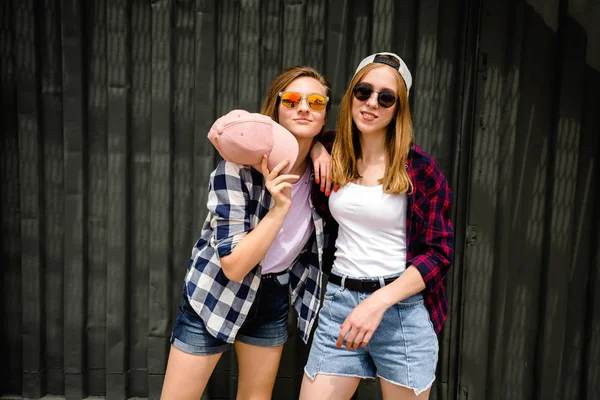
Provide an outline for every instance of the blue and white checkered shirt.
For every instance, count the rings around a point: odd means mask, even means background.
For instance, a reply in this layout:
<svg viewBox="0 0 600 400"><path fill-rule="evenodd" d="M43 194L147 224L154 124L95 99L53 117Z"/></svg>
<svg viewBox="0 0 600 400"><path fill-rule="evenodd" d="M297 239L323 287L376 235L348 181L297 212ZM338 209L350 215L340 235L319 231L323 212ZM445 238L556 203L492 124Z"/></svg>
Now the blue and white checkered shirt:
<svg viewBox="0 0 600 400"><path fill-rule="evenodd" d="M231 253L236 244L263 219L273 204L272 197L265 187L263 175L251 167L225 161L221 161L211 175L207 205L209 212L203 226L201 235L194 247L185 279L186 292L191 305L204 322L207 329L213 336L229 343L233 343L237 334L248 314L256 295L261 279L261 265L257 266L247 274L241 282L230 281L223 272L219 259ZM323 221L310 199L315 230L293 265L290 272L290 286L291 302L298 317L298 331L303 341L307 342L320 305L320 298L322 282L322 258L324 242Z"/></svg>

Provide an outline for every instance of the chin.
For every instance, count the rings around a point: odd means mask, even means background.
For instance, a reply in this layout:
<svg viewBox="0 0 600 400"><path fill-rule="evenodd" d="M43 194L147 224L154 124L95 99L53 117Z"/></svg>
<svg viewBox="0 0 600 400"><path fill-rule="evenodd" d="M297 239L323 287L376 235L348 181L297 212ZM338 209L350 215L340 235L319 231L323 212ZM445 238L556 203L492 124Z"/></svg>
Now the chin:
<svg viewBox="0 0 600 400"><path fill-rule="evenodd" d="M386 128L384 127L373 126L369 125L365 126L361 126L357 124L357 129L358 129L360 133L367 135L376 133L380 132Z"/></svg>
<svg viewBox="0 0 600 400"><path fill-rule="evenodd" d="M373 125L371 125L367 124L362 121L359 121L359 123L355 123L359 131L364 132L372 131L376 129Z"/></svg>
<svg viewBox="0 0 600 400"><path fill-rule="evenodd" d="M316 131L316 132L312 129L295 129L293 133L294 135L297 139L301 139L305 138L307 139L311 139L318 135L321 131Z"/></svg>

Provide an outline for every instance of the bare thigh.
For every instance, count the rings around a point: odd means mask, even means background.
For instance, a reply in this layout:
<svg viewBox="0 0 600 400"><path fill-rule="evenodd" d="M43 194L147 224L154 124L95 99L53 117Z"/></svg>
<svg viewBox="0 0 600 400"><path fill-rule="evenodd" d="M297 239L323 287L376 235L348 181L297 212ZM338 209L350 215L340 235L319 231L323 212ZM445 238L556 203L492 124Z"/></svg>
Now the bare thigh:
<svg viewBox="0 0 600 400"><path fill-rule="evenodd" d="M267 400L271 399L272 394L283 349L283 345L272 347L256 346L243 343L236 341L235 346L238 359L239 373L237 400Z"/></svg>
<svg viewBox="0 0 600 400"><path fill-rule="evenodd" d="M211 355L193 355L184 352L171 345L170 352L161 395L161 400L199 400L216 365L220 358L222 353Z"/></svg>
<svg viewBox="0 0 600 400"><path fill-rule="evenodd" d="M327 375L319 373L312 382L305 373L304 373L300 395L300 400L347 400L351 398L356 390L360 382L360 378L343 376Z"/></svg>
<svg viewBox="0 0 600 400"><path fill-rule="evenodd" d="M393 384L383 379L379 379L382 391L382 396L384 400L428 400L431 389L431 387L421 393L417 396L412 389Z"/></svg>

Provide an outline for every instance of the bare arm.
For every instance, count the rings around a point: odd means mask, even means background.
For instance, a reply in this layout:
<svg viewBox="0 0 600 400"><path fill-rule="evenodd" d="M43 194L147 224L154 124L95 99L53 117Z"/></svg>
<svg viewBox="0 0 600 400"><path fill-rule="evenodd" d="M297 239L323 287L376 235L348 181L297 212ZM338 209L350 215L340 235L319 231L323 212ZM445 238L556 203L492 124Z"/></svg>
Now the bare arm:
<svg viewBox="0 0 600 400"><path fill-rule="evenodd" d="M378 290L373 294L383 305L386 309L399 302L415 294L419 293L425 289L425 283L420 273L417 268L411 265L392 283Z"/></svg>
<svg viewBox="0 0 600 400"><path fill-rule="evenodd" d="M263 259L278 233L287 214L287 210L283 210L273 207L254 229L245 236L236 246L230 254L220 259L222 268L227 278L233 281L239 282Z"/></svg>
<svg viewBox="0 0 600 400"><path fill-rule="evenodd" d="M267 167L267 159L265 155L261 165L261 171L265 179L265 186L275 200L275 204L263 219L258 223L256 227L239 241L230 254L220 258L221 266L225 275L229 280L240 282L265 256L281 228L291 205L291 184L288 180L298 180L298 175L279 175L282 169L288 164L287 160L280 163L270 172Z"/></svg>

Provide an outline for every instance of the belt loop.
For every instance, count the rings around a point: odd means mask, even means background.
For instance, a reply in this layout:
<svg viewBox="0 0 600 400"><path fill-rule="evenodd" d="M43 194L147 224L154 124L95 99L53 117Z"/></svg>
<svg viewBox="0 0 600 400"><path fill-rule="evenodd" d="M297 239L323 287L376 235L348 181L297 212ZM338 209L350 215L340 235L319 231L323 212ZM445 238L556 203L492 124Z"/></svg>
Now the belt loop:
<svg viewBox="0 0 600 400"><path fill-rule="evenodd" d="M344 288L345 288L345 283L346 277L344 274L341 278L341 287Z"/></svg>
<svg viewBox="0 0 600 400"><path fill-rule="evenodd" d="M289 272L288 274L286 270L286 273L282 273L275 276L275 278L279 283L279 284L283 286L288 284L289 282Z"/></svg>
<svg viewBox="0 0 600 400"><path fill-rule="evenodd" d="M385 287L386 283L385 284L385 280L384 278L380 276L378 279L379 279L380 287L381 288Z"/></svg>

